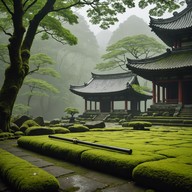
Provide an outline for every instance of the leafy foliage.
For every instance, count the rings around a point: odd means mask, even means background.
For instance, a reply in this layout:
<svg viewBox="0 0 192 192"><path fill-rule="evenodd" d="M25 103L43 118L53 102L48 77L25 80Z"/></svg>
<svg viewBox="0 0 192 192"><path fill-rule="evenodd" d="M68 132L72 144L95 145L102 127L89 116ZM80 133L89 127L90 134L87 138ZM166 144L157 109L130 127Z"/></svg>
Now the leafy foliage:
<svg viewBox="0 0 192 192"><path fill-rule="evenodd" d="M127 56L132 57L135 59L149 58L157 54L161 54L165 47L152 37L149 37L145 35L138 35L134 36L128 36L107 47L106 51L108 52L102 56L102 58L105 62L100 63L96 65L96 69L101 70L110 70L115 68L120 67L126 71L125 66L127 62Z"/></svg>
<svg viewBox="0 0 192 192"><path fill-rule="evenodd" d="M133 84L131 85L133 89L137 92L141 94L145 94L147 92L151 92L151 89L145 86L141 86L137 84Z"/></svg>
<svg viewBox="0 0 192 192"><path fill-rule="evenodd" d="M13 111L13 115L15 116L19 116L27 113L30 109L30 107L20 103L18 105L17 102L14 106Z"/></svg>
<svg viewBox="0 0 192 192"><path fill-rule="evenodd" d="M72 117L76 114L79 113L78 109L70 107L69 107L64 110L68 115L69 113Z"/></svg>

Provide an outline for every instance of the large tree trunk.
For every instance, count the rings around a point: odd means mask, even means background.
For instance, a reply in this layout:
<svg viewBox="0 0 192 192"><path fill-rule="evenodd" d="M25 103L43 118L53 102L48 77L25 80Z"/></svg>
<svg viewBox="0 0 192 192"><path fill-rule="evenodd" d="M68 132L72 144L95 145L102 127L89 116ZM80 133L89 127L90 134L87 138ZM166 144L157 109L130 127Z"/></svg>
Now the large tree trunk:
<svg viewBox="0 0 192 192"><path fill-rule="evenodd" d="M8 46L10 62L10 66L6 69L5 74L5 79L2 87L0 93L0 129L4 131L9 131L10 125L10 121L12 113L12 111L18 92L22 85L24 79L28 70L28 63L29 55L30 57L29 51L21 49L23 38L25 31L25 29L23 25L23 9L22 0L14 0L13 3L13 12L9 11L12 17L13 25L13 33L10 39L9 40L10 44Z"/></svg>
<svg viewBox="0 0 192 192"><path fill-rule="evenodd" d="M10 125L10 121L14 104L17 97L18 92L21 87L22 84L25 76L21 71L17 71L16 70L10 67L6 70L5 77L5 78L3 86L0 92L0 129L6 132L7 131L9 131Z"/></svg>

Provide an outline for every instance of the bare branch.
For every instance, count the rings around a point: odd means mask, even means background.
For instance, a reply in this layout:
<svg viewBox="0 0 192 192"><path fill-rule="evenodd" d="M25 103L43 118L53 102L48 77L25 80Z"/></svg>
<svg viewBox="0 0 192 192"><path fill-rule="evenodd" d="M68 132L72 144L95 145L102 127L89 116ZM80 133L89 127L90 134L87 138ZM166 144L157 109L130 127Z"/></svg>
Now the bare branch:
<svg viewBox="0 0 192 192"><path fill-rule="evenodd" d="M39 64L36 69L29 71L27 75L30 75L34 73L39 70L40 66Z"/></svg>
<svg viewBox="0 0 192 192"><path fill-rule="evenodd" d="M10 66L10 61L9 63L3 55L0 55L0 61L1 61L6 64L9 64Z"/></svg>
<svg viewBox="0 0 192 192"><path fill-rule="evenodd" d="M1 25L0 28L4 33L5 34L11 37L12 37L12 34L7 32L6 31Z"/></svg>

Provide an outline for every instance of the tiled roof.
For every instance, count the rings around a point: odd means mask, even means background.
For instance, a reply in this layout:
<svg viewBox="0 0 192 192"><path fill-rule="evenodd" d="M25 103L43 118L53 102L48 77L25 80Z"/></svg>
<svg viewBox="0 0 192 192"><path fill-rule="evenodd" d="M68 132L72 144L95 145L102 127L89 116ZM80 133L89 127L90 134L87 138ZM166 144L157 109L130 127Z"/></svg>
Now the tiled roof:
<svg viewBox="0 0 192 192"><path fill-rule="evenodd" d="M157 28L167 30L176 30L190 28L192 27L192 4L189 4L188 7L179 13L175 13L173 17L165 19L155 19L151 17L149 18L151 19L150 23L150 27L153 28Z"/></svg>
<svg viewBox="0 0 192 192"><path fill-rule="evenodd" d="M132 70L135 69L145 70L152 71L160 71L173 70L178 70L186 68L188 68L192 69L192 50L179 50L175 51L169 51L159 56L148 59L138 60L134 60L128 59L128 63L127 67Z"/></svg>
<svg viewBox="0 0 192 192"><path fill-rule="evenodd" d="M72 92L87 93L108 93L119 92L127 89L129 84L135 82L136 75L132 73L128 72L130 73L111 74L101 75L92 73L92 79L87 83L81 86L71 86L70 89Z"/></svg>
<svg viewBox="0 0 192 192"><path fill-rule="evenodd" d="M83 85L79 86L70 86L70 91L89 100L99 100L105 98L117 100L134 99L142 100L151 99L152 95L150 93L143 91L144 92L139 92L133 88L132 88L131 84L138 84L138 80L136 75L131 72L125 72L127 73L109 74L101 75L92 73L92 77L91 80Z"/></svg>

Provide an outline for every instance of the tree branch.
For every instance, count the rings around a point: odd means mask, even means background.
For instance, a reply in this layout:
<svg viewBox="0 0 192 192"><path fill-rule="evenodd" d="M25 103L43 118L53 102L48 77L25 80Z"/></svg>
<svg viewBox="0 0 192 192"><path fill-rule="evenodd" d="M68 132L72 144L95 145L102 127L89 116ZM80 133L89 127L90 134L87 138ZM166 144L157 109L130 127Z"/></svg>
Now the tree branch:
<svg viewBox="0 0 192 192"><path fill-rule="evenodd" d="M24 9L24 13L26 13L28 10L29 9L38 1L36 0L33 1L33 2L26 7L26 9ZM24 4L23 5L24 8L25 6L28 1L29 0L26 0Z"/></svg>
<svg viewBox="0 0 192 192"><path fill-rule="evenodd" d="M54 34L49 31L44 27L41 27L44 29L40 31L37 33L45 32L49 35L56 41L64 45L68 44L66 43L65 43L61 40L57 39L54 35Z"/></svg>
<svg viewBox="0 0 192 192"><path fill-rule="evenodd" d="M23 42L22 48L25 49L26 49L30 50L35 36L37 31L38 26L41 21L47 14L53 10L54 2L55 4L56 0L47 0L47 1L42 9L40 10L39 11L33 18L30 22L25 38ZM35 1L37 0L33 0Z"/></svg>
<svg viewBox="0 0 192 192"><path fill-rule="evenodd" d="M77 5L92 5L99 0L94 0L91 2L86 2L88 1L81 2L81 0L80 0L75 3L68 5L68 6L57 9L53 9L53 12L57 12L62 10L69 9L72 7L76 6Z"/></svg>
<svg viewBox="0 0 192 192"><path fill-rule="evenodd" d="M6 3L4 2L6 1L2 0L1 1L7 10L12 16L13 14L13 13Z"/></svg>
<svg viewBox="0 0 192 192"><path fill-rule="evenodd" d="M36 69L29 71L27 75L30 75L34 73L39 70L40 66L39 64Z"/></svg>
<svg viewBox="0 0 192 192"><path fill-rule="evenodd" d="M12 34L5 31L5 30L1 25L0 28L4 33L4 34L9 36L12 37Z"/></svg>

